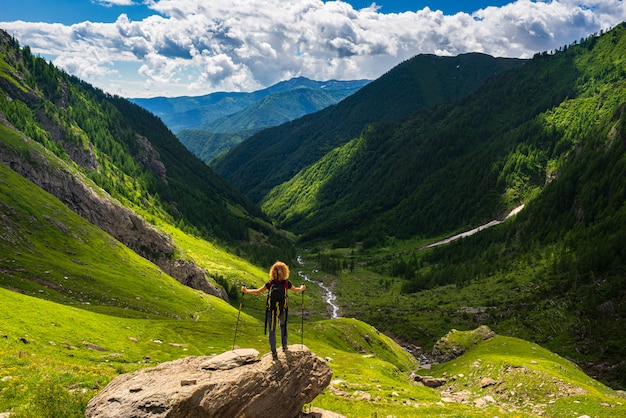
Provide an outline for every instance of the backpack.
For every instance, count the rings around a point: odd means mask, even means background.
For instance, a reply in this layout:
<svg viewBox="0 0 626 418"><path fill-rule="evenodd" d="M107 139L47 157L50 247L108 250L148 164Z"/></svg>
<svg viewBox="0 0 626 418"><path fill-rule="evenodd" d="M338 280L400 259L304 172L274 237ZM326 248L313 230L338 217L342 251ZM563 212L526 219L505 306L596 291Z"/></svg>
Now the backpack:
<svg viewBox="0 0 626 418"><path fill-rule="evenodd" d="M288 280L278 281L271 280L267 301L266 310L265 333L267 333L267 321L268 315L272 315L271 331L275 329L278 316L284 311L288 313L288 287L289 283Z"/></svg>

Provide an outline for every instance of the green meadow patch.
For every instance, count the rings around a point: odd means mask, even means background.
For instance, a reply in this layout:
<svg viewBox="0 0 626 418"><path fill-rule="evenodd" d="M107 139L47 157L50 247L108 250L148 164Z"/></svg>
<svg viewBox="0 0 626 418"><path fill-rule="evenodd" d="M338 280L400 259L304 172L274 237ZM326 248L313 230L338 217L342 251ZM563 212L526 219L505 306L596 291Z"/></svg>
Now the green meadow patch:
<svg viewBox="0 0 626 418"><path fill-rule="evenodd" d="M419 373L448 378L448 382L441 391L449 396L469 393L473 399L489 396L500 407L509 411L516 411L543 416L561 417L586 415L591 417L626 416L626 399L613 390L586 375L573 363L537 345L521 339L499 336L482 341L471 341L471 332L455 331L451 333L452 339L466 345L467 351L460 357L448 362L432 366L428 371L423 370Z"/></svg>

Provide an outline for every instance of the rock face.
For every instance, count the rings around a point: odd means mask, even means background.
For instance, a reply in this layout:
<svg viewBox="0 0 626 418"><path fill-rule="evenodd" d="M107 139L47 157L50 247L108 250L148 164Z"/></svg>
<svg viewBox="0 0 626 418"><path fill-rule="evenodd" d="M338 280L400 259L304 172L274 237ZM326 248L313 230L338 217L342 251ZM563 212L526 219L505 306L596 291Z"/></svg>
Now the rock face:
<svg viewBox="0 0 626 418"><path fill-rule="evenodd" d="M275 361L269 353L259 359L257 350L239 349L224 353L216 357L189 357L164 363L154 368L141 370L116 377L95 397L89 402L86 412L86 418L109 418L118 417L151 418L214 417L293 418L298 416L303 406L319 395L330 382L332 375L330 367L320 358L301 345L292 345L286 353L281 352Z"/></svg>

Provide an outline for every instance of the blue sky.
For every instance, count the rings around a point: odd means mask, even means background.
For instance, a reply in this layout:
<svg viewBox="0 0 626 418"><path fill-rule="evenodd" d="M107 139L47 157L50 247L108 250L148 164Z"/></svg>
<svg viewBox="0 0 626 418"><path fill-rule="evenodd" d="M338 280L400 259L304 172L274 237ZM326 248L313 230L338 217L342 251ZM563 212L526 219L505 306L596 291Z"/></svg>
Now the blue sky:
<svg viewBox="0 0 626 418"><path fill-rule="evenodd" d="M141 20L156 13L143 4L136 1L134 5L129 6L91 0L4 0L1 21L23 20L34 22L41 22L71 24L89 20L93 22L114 22L120 14L124 13L128 15L131 20ZM380 0L374 3L380 6L380 13L396 13L408 11L416 11L428 7L433 10L440 10L445 14L454 14L461 11L469 13L490 6L500 6L510 3L510 1L469 0L465 1L445 1ZM369 0L344 0L356 9L368 7L373 3ZM117 2L123 4L128 2Z"/></svg>
<svg viewBox="0 0 626 418"><path fill-rule="evenodd" d="M379 0L373 8L370 0L83 0L2 0L0 27L16 37L22 46L29 45L32 51L51 61L57 66L110 93L130 97L200 95L218 91L252 91L301 75L315 80L377 78L401 62L421 53L452 56L473 51L498 56L529 58L538 52L554 50L595 33L607 30L626 19L626 6L622 0L424 1Z"/></svg>

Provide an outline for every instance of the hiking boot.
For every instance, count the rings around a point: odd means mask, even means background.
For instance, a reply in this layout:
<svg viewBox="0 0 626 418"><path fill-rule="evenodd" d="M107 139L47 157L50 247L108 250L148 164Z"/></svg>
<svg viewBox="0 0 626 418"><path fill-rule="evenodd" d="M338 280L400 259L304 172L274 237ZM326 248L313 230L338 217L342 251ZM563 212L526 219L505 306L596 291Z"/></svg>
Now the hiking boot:
<svg viewBox="0 0 626 418"><path fill-rule="evenodd" d="M284 352L288 351L288 346L283 346L282 348Z"/></svg>
<svg viewBox="0 0 626 418"><path fill-rule="evenodd" d="M273 351L272 354L272 356L273 360L277 360L278 359L278 355L277 352Z"/></svg>

